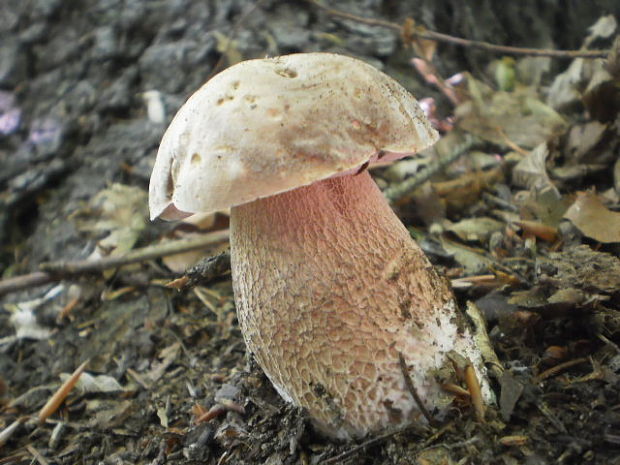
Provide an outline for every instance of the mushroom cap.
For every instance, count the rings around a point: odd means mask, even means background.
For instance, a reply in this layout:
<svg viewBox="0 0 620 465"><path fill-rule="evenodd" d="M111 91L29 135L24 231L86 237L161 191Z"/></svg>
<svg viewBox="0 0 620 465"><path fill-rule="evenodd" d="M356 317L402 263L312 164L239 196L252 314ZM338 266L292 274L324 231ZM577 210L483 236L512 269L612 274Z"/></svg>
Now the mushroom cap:
<svg viewBox="0 0 620 465"><path fill-rule="evenodd" d="M328 53L301 53L291 55L241 62L216 75L191 96L178 112L163 136L150 180L149 199L151 218L178 219L197 212L211 212L250 202L334 176L351 172L368 162L392 160L415 153L433 144L439 138L413 96L393 79L365 62L350 57Z"/></svg>

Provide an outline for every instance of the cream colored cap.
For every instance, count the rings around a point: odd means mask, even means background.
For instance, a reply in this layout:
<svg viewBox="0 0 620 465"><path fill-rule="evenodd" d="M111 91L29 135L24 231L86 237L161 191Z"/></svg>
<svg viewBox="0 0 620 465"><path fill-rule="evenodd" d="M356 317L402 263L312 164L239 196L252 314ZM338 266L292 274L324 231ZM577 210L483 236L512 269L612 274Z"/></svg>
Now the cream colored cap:
<svg viewBox="0 0 620 465"><path fill-rule="evenodd" d="M419 151L433 144L438 137L412 95L393 79L363 61L341 55L326 53L302 53L266 59L249 60L232 66L214 77L193 94L177 113L163 137L151 177L149 190L151 218L178 219L197 212L211 212L250 202L356 169L370 161L396 159Z"/></svg>

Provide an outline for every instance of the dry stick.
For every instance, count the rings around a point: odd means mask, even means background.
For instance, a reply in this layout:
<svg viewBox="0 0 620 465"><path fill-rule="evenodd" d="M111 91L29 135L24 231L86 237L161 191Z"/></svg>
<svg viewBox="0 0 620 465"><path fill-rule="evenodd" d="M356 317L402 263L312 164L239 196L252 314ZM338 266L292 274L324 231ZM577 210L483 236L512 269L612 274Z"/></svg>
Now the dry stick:
<svg viewBox="0 0 620 465"><path fill-rule="evenodd" d="M477 142L477 138L465 133L463 142L455 146L451 152L432 161L423 169L415 175L399 183L384 190L383 192L387 199L392 203L397 203L407 196L436 173L440 171L463 155Z"/></svg>
<svg viewBox="0 0 620 465"><path fill-rule="evenodd" d="M487 42L470 40L428 30L424 28L420 28L407 31L407 34L419 38L449 43L465 47L482 49L491 52L512 55L543 56L558 58L604 58L609 54L610 50L558 50L525 48L492 44ZM349 13L328 7L315 0L304 0L315 7L324 11L329 15L346 19L373 26L384 27L400 33L404 30L402 25L384 20L362 17Z"/></svg>
<svg viewBox="0 0 620 465"><path fill-rule="evenodd" d="M21 463L21 461L28 460L29 456L28 452L22 448L16 453L10 456L0 458L0 465L6 465L4 464L13 465L17 463Z"/></svg>
<svg viewBox="0 0 620 465"><path fill-rule="evenodd" d="M41 265L42 271L3 280L0 280L0 296L7 293L46 284L86 273L94 273L134 263L150 260L161 257L205 248L229 240L229 230L223 230L202 235L196 238L177 240L133 250L122 256L114 257L107 257L96 260L85 260L66 262L45 263Z"/></svg>
<svg viewBox="0 0 620 465"><path fill-rule="evenodd" d="M40 465L49 465L49 463L44 457L32 444L29 444L25 447L28 451L39 464Z"/></svg>
<svg viewBox="0 0 620 465"><path fill-rule="evenodd" d="M437 426L437 423L430 414L423 403L416 390L412 380L409 373L403 354L399 351L399 361L401 370L407 387L410 393L413 397L421 412L431 426Z"/></svg>
<svg viewBox="0 0 620 465"><path fill-rule="evenodd" d="M21 424L26 421L26 417L20 417L3 430L0 433L0 449L6 444L13 434L17 431Z"/></svg>
<svg viewBox="0 0 620 465"><path fill-rule="evenodd" d="M374 437L366 441L347 450L342 453L319 462L319 465L341 464L343 460L348 458L360 451L384 441L398 434L406 432L414 429L414 425L408 425L406 426L395 429Z"/></svg>
<svg viewBox="0 0 620 465"><path fill-rule="evenodd" d="M108 269L145 261L164 256L171 255L198 249L204 248L211 245L227 241L229 237L229 230L222 230L210 233L194 238L168 242L131 251L122 256L116 257L108 257L97 260L85 260L70 262L63 262L45 263L40 266L45 271L74 274L94 272L98 272Z"/></svg>

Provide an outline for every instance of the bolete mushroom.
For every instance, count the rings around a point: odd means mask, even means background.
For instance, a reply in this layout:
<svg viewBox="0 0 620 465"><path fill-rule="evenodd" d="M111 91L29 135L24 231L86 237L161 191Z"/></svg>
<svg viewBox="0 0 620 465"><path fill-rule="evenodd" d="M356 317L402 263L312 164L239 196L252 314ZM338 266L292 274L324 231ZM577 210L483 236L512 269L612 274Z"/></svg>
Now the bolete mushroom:
<svg viewBox="0 0 620 465"><path fill-rule="evenodd" d="M424 420L419 402L435 415L445 410L451 401L440 386L451 350L470 360L476 370L485 400L491 398L480 353L458 309L446 280L439 276L387 203L366 169L370 162L393 160L417 152L436 142L437 137L412 95L391 78L360 60L329 53L306 53L240 62L212 78L183 104L162 139L150 182L150 209L152 218L170 219L232 207L230 216L232 277L239 323L248 348L283 399L305 408L321 431L338 438L359 437L392 426ZM416 402L404 376L409 376L420 400ZM399 357L403 358L407 373L403 372Z"/></svg>

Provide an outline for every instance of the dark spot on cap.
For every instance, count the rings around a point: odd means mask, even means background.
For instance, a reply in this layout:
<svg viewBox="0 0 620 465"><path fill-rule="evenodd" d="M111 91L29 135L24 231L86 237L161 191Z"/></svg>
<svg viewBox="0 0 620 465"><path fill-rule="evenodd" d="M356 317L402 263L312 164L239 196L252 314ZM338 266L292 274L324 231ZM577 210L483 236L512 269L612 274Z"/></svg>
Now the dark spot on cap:
<svg viewBox="0 0 620 465"><path fill-rule="evenodd" d="M290 68L277 68L276 67L275 72L279 75L286 78L296 78L299 74L294 70Z"/></svg>
<svg viewBox="0 0 620 465"><path fill-rule="evenodd" d="M221 105L226 102L230 101L234 99L234 96L226 96L219 98L216 103L218 104L216 105Z"/></svg>

